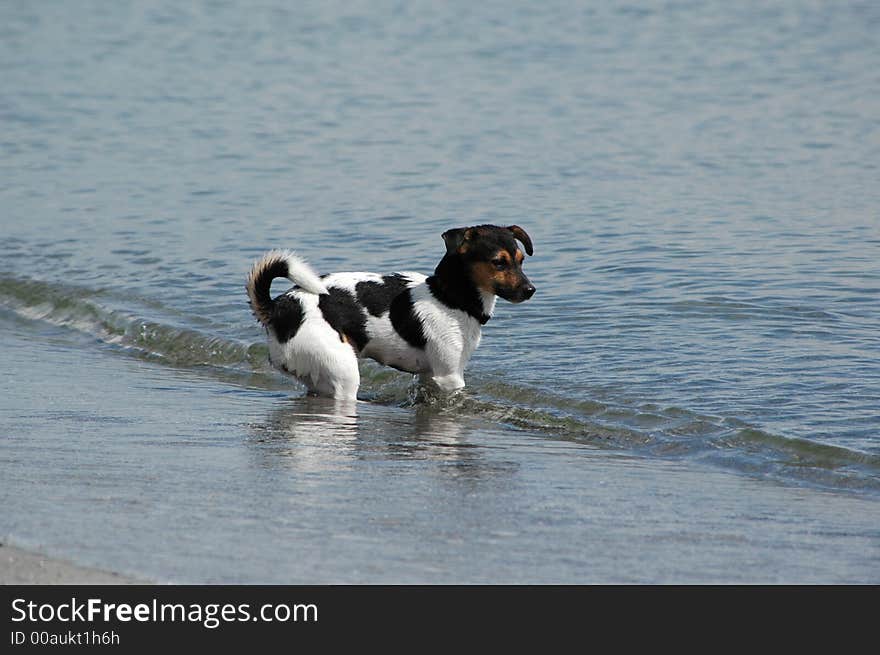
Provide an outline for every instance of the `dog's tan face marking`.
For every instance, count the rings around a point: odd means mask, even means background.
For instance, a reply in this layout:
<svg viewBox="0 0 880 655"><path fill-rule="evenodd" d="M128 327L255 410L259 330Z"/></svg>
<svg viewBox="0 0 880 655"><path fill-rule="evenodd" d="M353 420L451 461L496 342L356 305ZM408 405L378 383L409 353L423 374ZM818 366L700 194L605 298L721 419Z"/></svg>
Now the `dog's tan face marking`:
<svg viewBox="0 0 880 655"><path fill-rule="evenodd" d="M518 266L513 263L509 253L505 250L497 250L489 261L478 261L472 264L472 278L476 287L482 291L491 294L497 293L498 288L512 290L521 284L521 272ZM522 257L520 253L517 263L521 262Z"/></svg>
<svg viewBox="0 0 880 655"><path fill-rule="evenodd" d="M495 275L497 272L489 262L480 261L471 265L471 276L475 286L481 291L491 294L494 293L495 283Z"/></svg>

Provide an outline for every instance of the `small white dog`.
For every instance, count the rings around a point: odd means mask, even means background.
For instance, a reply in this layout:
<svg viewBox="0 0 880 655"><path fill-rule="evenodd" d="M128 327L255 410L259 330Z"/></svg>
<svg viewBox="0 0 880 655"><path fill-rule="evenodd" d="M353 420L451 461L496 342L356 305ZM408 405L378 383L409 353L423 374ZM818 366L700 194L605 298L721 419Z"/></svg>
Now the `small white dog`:
<svg viewBox="0 0 880 655"><path fill-rule="evenodd" d="M247 291L254 314L267 331L271 364L300 379L313 394L354 401L360 382L357 357L366 357L413 374L447 392L465 387L463 372L481 337L481 326L488 321L494 311L496 295L515 303L529 299L536 290L522 271L523 255L515 243L518 238L528 255L534 254L531 239L521 227L482 225L448 230L442 234L447 250L431 277L409 271L384 275L362 272L342 272L319 277L304 261L289 251L271 251L255 263L247 279ZM273 300L270 295L271 281L281 276L298 285Z"/></svg>

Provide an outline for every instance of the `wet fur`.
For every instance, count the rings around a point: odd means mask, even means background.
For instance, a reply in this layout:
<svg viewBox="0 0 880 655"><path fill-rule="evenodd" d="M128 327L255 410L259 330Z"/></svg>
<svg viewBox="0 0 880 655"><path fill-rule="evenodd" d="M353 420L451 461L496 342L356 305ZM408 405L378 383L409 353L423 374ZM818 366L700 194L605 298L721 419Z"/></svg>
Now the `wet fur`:
<svg viewBox="0 0 880 655"><path fill-rule="evenodd" d="M522 271L523 255L516 244L518 238L531 256L532 242L523 228L483 225L449 230L443 236L447 251L430 277L413 271L384 275L362 272L336 273L319 277L302 259L289 251L272 251L255 262L247 279L247 290L254 315L266 329L271 363L280 369L300 379L313 394L355 400L360 381L357 358L367 357L401 370L420 375L421 379L446 392L465 387L463 372L481 337L481 326L491 318L497 295L514 303L528 299L536 291ZM279 276L290 279L296 286L272 300L270 293L271 281Z"/></svg>

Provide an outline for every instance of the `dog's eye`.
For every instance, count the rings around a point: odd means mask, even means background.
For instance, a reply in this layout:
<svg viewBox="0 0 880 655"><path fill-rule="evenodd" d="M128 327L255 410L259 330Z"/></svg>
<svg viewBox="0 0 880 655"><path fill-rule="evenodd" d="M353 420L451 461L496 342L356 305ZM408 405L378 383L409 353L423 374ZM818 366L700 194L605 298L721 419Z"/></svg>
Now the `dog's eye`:
<svg viewBox="0 0 880 655"><path fill-rule="evenodd" d="M507 261L499 258L500 259L496 259L492 260L492 263L497 270L504 270L507 266Z"/></svg>

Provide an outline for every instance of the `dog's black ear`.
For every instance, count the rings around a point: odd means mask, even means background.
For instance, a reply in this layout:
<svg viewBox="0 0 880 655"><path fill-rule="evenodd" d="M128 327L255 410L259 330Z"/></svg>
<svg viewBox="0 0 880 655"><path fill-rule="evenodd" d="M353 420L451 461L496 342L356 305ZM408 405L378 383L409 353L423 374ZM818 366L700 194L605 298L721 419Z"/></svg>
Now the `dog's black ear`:
<svg viewBox="0 0 880 655"><path fill-rule="evenodd" d="M526 253L530 256L533 255L533 247L531 239L524 229L517 225L513 225L506 228L513 233L514 237L520 241L523 245Z"/></svg>
<svg viewBox="0 0 880 655"><path fill-rule="evenodd" d="M447 248L447 254L457 254L463 245L471 236L471 228L455 228L445 231L442 235Z"/></svg>

